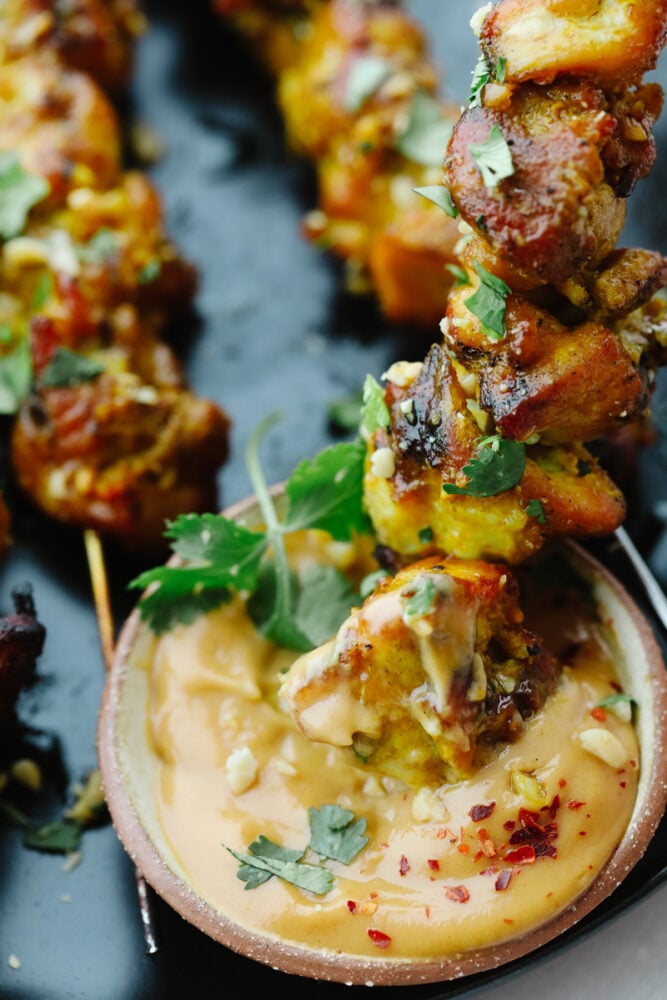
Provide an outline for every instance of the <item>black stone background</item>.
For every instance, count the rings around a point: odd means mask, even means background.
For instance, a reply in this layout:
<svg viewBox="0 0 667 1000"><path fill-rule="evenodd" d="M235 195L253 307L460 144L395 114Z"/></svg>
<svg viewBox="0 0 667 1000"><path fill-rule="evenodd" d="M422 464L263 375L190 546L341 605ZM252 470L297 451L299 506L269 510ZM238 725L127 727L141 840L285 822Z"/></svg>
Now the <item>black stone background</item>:
<svg viewBox="0 0 667 1000"><path fill-rule="evenodd" d="M316 202L311 169L287 153L270 83L241 42L210 13L207 0L150 0L145 5L152 26L140 47L131 113L155 128L166 143L166 154L151 170L165 200L171 230L184 252L200 267L202 279L195 315L176 331L195 391L219 400L233 418L232 457L220 474L220 505L232 503L250 492L243 455L247 437L265 415L279 408L285 417L263 446L263 461L269 481L283 480L298 462L335 440L327 422L326 405L359 387L367 371L377 376L398 358L421 359L437 334L390 326L369 303L355 301L341 291L339 267L300 239L301 214ZM109 824L84 835L82 864L69 874L62 871L62 858L24 851L17 830L0 825L0 997L15 1000L132 1000L177 997L258 997L283 989L296 999L314 996L335 1000L362 990L288 977L235 955L206 938L157 900L156 910L162 948L155 957L145 956L132 867ZM10 588L25 579L33 581L38 610L49 632L37 682L20 703L29 742L43 753L52 786L62 789L96 765L95 725L104 679L97 629L81 536L49 523L16 502L15 548L0 572L0 604L8 608ZM413 0L407 4L426 25L448 97L464 101L478 50L467 22L478 4L469 0ZM663 536L661 497L666 499L667 449L659 436L625 486L631 504L628 528L663 580L667 581L667 542ZM667 185L667 117L656 130L662 158L632 198L624 243L667 251L667 226L661 197ZM644 859L615 895L555 948L613 917L662 881L667 828L664 823ZM120 623L132 604L124 585L142 567L114 550L107 552L115 615ZM490 975L455 983L405 988L411 998L457 997L495 979ZM603 551L634 591L636 581L621 558ZM655 403L656 424L667 410L659 389ZM6 962L10 952L20 956L22 969L13 972ZM667 67L664 57L655 75L665 82ZM377 987L373 997L396 992Z"/></svg>

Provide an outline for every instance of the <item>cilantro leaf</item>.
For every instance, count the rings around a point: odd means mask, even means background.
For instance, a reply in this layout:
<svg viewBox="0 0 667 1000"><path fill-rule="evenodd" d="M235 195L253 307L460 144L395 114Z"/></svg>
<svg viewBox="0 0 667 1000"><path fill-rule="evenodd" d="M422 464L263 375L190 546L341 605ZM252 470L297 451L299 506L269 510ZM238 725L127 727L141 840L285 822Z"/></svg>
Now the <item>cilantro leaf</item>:
<svg viewBox="0 0 667 1000"><path fill-rule="evenodd" d="M312 460L306 459L299 464L287 482L285 487L288 503L283 529L291 531L307 528L317 528L329 532L334 539L340 541L350 540L355 532L369 533L369 520L363 508L363 472L366 446L360 440L350 443L343 443L326 448Z"/></svg>
<svg viewBox="0 0 667 1000"><path fill-rule="evenodd" d="M394 72L394 66L386 60L375 56L361 56L354 61L348 76L345 95L345 107L347 111L358 112L366 102Z"/></svg>
<svg viewBox="0 0 667 1000"><path fill-rule="evenodd" d="M23 232L31 209L48 195L50 189L48 183L42 178L26 172L20 163L19 158L14 152L0 152L0 239L9 240Z"/></svg>
<svg viewBox="0 0 667 1000"><path fill-rule="evenodd" d="M483 90L485 86L489 81L491 76L491 68L486 58L482 55L479 59L473 71L471 86L468 102L469 107L473 108L482 106Z"/></svg>
<svg viewBox="0 0 667 1000"><path fill-rule="evenodd" d="M358 429L361 418L361 409L363 401L363 391L359 390L349 395L333 401L327 407L327 415L332 428L339 432L352 432Z"/></svg>
<svg viewBox="0 0 667 1000"><path fill-rule="evenodd" d="M12 352L0 356L0 414L12 414L17 411L21 402L29 391L32 379L32 359L28 341L24 338L20 340Z"/></svg>
<svg viewBox="0 0 667 1000"><path fill-rule="evenodd" d="M363 385L361 415L362 425L368 435L372 435L377 429L386 429L390 422L390 415L384 399L384 390L371 374L367 374Z"/></svg>
<svg viewBox="0 0 667 1000"><path fill-rule="evenodd" d="M311 833L309 847L319 855L348 865L368 843L370 839L366 835L367 822L365 818L356 818L354 813L337 805L323 805L319 808L309 807L309 821Z"/></svg>
<svg viewBox="0 0 667 1000"><path fill-rule="evenodd" d="M476 290L465 299L465 307L480 320L482 330L486 336L495 341L503 339L506 333L505 324L506 298L511 292L509 286L501 279L490 273L478 261L473 261L473 266L480 279L480 284Z"/></svg>
<svg viewBox="0 0 667 1000"><path fill-rule="evenodd" d="M315 643L302 631L298 622L296 609L300 587L297 575L289 567L283 577L274 560L267 560L261 565L256 585L246 605L249 616L258 630L268 639L279 645L301 652L307 652L314 648Z"/></svg>
<svg viewBox="0 0 667 1000"><path fill-rule="evenodd" d="M480 171L485 185L488 189L494 189L500 181L514 174L515 170L510 149L504 136L499 126L494 124L485 140L481 144L469 143L468 148Z"/></svg>
<svg viewBox="0 0 667 1000"><path fill-rule="evenodd" d="M452 218L458 217L459 211L453 202L451 194L448 188L443 185L438 184L436 185L430 185L413 189L416 193L439 206Z"/></svg>
<svg viewBox="0 0 667 1000"><path fill-rule="evenodd" d="M172 550L184 560L205 564L216 564L224 586L232 586L238 590L251 590L256 586L259 563L268 545L265 532L250 530L234 521L219 515L207 513L202 515L190 514L181 515L174 521L169 523L165 536L172 540Z"/></svg>
<svg viewBox="0 0 667 1000"><path fill-rule="evenodd" d="M442 105L434 98L424 91L416 91L409 110L406 127L397 140L396 147L407 159L425 166L442 166L447 145L451 136L452 124L446 119Z"/></svg>
<svg viewBox="0 0 667 1000"><path fill-rule="evenodd" d="M321 866L304 863L299 860L303 855L302 851L290 851L277 845L264 836L260 836L259 840L250 845L249 853L237 852L230 848L225 849L241 863L236 876L246 883L246 889L255 888L274 875L299 888L312 892L317 895L323 895L330 891L334 884L334 878L329 870Z"/></svg>
<svg viewBox="0 0 667 1000"><path fill-rule="evenodd" d="M546 516L542 502L538 499L531 499L525 509L528 515L535 518L539 524L546 524Z"/></svg>
<svg viewBox="0 0 667 1000"><path fill-rule="evenodd" d="M407 597L404 610L404 617L408 622L415 619L421 618L430 613L433 609L436 597L436 587L431 577L423 573L406 587L402 595Z"/></svg>
<svg viewBox="0 0 667 1000"><path fill-rule="evenodd" d="M83 263L98 264L103 264L118 253L119 248L117 236L114 231L108 228L100 228L87 243L76 247L76 254Z"/></svg>
<svg viewBox="0 0 667 1000"><path fill-rule="evenodd" d="M24 830L23 837L23 843L26 848L51 853L71 853L79 848L82 834L82 829L79 823L68 821L55 821L39 827L29 827Z"/></svg>
<svg viewBox="0 0 667 1000"><path fill-rule="evenodd" d="M434 534L433 529L429 526L425 526L419 530L418 534L419 542L425 545L433 541Z"/></svg>
<svg viewBox="0 0 667 1000"><path fill-rule="evenodd" d="M460 287L470 285L470 280L466 271L460 266L453 264L446 264L445 269L455 277L457 287Z"/></svg>
<svg viewBox="0 0 667 1000"><path fill-rule="evenodd" d="M231 599L229 587L223 582L227 577L213 567L188 567L164 566L143 572L128 584L129 589L146 589L157 583L157 588L148 591L141 599L138 605L140 617L157 636L163 634L178 624L189 625L200 615L216 609Z"/></svg>
<svg viewBox="0 0 667 1000"><path fill-rule="evenodd" d="M352 607L359 602L359 595L348 579L334 566L318 565L306 569L300 579L295 616L298 627L311 641L314 647L330 639L349 615Z"/></svg>
<svg viewBox="0 0 667 1000"><path fill-rule="evenodd" d="M39 379L40 385L47 388L70 387L93 380L105 371L104 366L93 359L59 346L55 351L51 360Z"/></svg>
<svg viewBox="0 0 667 1000"><path fill-rule="evenodd" d="M495 79L500 85L505 83L507 67L507 58L502 56L498 58L495 69Z"/></svg>
<svg viewBox="0 0 667 1000"><path fill-rule="evenodd" d="M31 303L32 308L38 311L42 310L48 301L53 297L54 291L54 281L53 274L49 271L45 271L40 276L37 282L32 296Z"/></svg>
<svg viewBox="0 0 667 1000"><path fill-rule="evenodd" d="M468 476L469 481L466 487L459 487L453 484L443 484L443 490L448 494L460 494L478 497L488 497L497 495L516 486L522 478L526 464L525 448L520 442L494 437L483 440L480 444L476 458L463 468L463 472Z"/></svg>
<svg viewBox="0 0 667 1000"><path fill-rule="evenodd" d="M390 575L386 570L380 569L366 575L360 582L360 597L365 600L370 594L374 592L380 580L385 579Z"/></svg>
<svg viewBox="0 0 667 1000"><path fill-rule="evenodd" d="M598 707L605 708L609 708L622 703L636 704L636 700L632 697L623 693L616 693L616 694L609 696L598 703Z"/></svg>

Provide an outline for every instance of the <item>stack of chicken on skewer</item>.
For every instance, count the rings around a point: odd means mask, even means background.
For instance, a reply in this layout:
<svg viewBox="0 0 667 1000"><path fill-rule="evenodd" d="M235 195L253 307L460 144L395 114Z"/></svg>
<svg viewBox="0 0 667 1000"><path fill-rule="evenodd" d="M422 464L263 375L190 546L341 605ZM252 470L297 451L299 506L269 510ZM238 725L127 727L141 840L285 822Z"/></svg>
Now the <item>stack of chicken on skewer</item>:
<svg viewBox="0 0 667 1000"><path fill-rule="evenodd" d="M501 0L474 19L484 52L475 76L482 81L456 125L445 156L445 183L461 222L463 274L448 298L440 342L434 345L423 363L398 362L386 373L387 387L375 403L365 469L364 497L389 575L352 615L331 642L300 658L288 673L281 690L300 728L312 739L337 745L350 743L366 762L414 787L468 777L496 742L515 739L557 685L560 670L538 637L524 631L512 566L530 560L550 538L608 536L626 515L623 496L587 448L586 441L642 418L649 405L657 366L665 363L665 305L656 292L667 282L667 262L658 253L614 247L624 221L625 200L656 156L651 129L663 102L659 86L642 82L643 73L654 67L667 34L667 2ZM426 610L410 614L411 600Z"/></svg>
<svg viewBox="0 0 667 1000"><path fill-rule="evenodd" d="M441 317L444 299L454 280L446 265L458 263L454 250L459 235L455 223L412 189L439 182L443 147L459 110L437 96L437 71L428 56L425 36L416 22L394 3L364 3L354 0L215 0L215 6L248 38L259 57L275 77L277 96L290 146L314 164L319 191L317 208L306 215L304 230L309 239L346 262L350 288L374 291L385 314L393 321L434 327Z"/></svg>
<svg viewBox="0 0 667 1000"><path fill-rule="evenodd" d="M3 185L14 199L24 199L24 211L5 221L0 249L0 284L5 364L24 359L23 392L16 391L16 415L11 434L11 468L20 489L45 512L63 523L97 530L135 549L158 549L166 519L186 510L216 508L216 475L227 453L228 419L215 403L196 398L187 388L180 362L161 335L172 318L190 304L196 285L194 272L165 234L159 195L143 172L123 170L121 127L110 98L128 85L132 44L144 21L132 0L81 0L67 5L39 0L10 0L2 9L0 28L3 40L0 68L0 150Z"/></svg>

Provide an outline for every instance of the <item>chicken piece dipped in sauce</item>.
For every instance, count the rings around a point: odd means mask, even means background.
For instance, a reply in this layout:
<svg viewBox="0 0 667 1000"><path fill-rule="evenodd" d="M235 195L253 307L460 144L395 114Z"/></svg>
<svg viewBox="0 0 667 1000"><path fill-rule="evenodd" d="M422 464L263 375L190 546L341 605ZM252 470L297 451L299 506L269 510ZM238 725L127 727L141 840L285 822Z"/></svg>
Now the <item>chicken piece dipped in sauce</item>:
<svg viewBox="0 0 667 1000"><path fill-rule="evenodd" d="M462 561L435 556L411 565L380 585L340 628L335 639L296 660L280 688L298 727L309 739L341 747L349 746L369 769L400 780L411 787L434 787L469 776L499 742L513 741L522 733L525 720L538 710L557 684L561 665L544 647L540 638L524 626L517 584L506 567L475 561Z"/></svg>

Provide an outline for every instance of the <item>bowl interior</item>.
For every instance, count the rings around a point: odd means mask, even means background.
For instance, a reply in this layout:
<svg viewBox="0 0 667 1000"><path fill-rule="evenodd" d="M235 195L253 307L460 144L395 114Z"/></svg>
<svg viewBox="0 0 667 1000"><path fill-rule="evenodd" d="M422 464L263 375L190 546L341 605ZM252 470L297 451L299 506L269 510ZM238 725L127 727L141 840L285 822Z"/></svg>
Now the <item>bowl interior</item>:
<svg viewBox="0 0 667 1000"><path fill-rule="evenodd" d="M99 724L99 755L106 796L113 821L123 845L157 893L181 915L205 933L231 949L285 972L351 984L399 985L443 981L500 966L546 943L580 920L614 890L642 856L664 812L667 801L667 680L662 655L647 621L622 585L583 549L568 543L564 548L577 573L589 583L603 619L612 623L618 673L625 690L637 702L636 726L641 756L641 768L636 803L626 835L600 874L576 902L547 923L502 944L461 955L411 962L385 959L369 962L362 958L315 951L248 930L217 911L192 884L164 834L157 811L155 790L159 763L148 737L147 706L152 639L134 611L123 629L107 684ZM225 513L251 526L258 520L257 510L251 499Z"/></svg>

